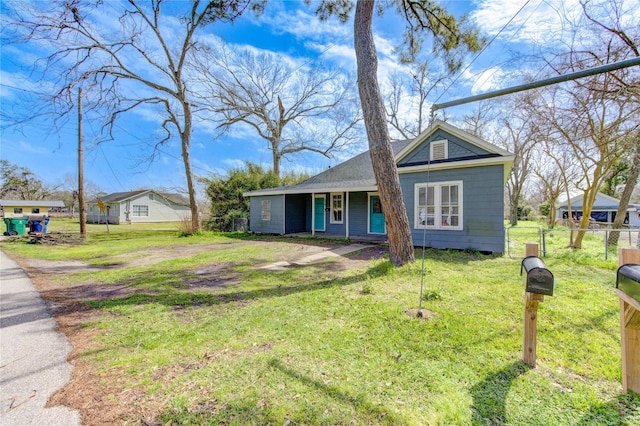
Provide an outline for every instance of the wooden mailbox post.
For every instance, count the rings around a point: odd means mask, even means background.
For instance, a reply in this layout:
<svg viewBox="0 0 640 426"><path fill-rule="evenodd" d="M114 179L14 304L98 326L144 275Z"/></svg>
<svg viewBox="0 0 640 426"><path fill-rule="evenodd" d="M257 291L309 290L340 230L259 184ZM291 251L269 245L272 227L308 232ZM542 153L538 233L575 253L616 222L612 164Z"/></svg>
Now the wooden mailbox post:
<svg viewBox="0 0 640 426"><path fill-rule="evenodd" d="M524 328L523 351L523 362L533 368L536 367L537 323L537 316L538 304L544 301L544 295L553 295L554 283L553 275L538 257L538 243L526 243L525 250L526 256L521 265L521 275L523 268L527 270L524 304Z"/></svg>
<svg viewBox="0 0 640 426"><path fill-rule="evenodd" d="M624 392L632 391L640 394L640 302L639 302L619 289L615 289L620 301L621 352L622 350L622 386ZM640 264L640 249L629 247L624 247L619 249L619 255L618 260L619 266L630 264Z"/></svg>

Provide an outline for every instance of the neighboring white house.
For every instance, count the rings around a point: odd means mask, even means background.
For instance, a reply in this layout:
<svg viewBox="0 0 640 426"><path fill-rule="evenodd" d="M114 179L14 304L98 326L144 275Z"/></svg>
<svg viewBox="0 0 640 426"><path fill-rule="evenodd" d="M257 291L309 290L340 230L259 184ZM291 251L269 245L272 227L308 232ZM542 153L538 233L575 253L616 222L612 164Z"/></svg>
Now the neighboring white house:
<svg viewBox="0 0 640 426"><path fill-rule="evenodd" d="M14 200L0 199L0 215L7 218L12 217L27 217L32 215L47 216L49 215L49 210L55 208L65 208L63 201L57 200Z"/></svg>
<svg viewBox="0 0 640 426"><path fill-rule="evenodd" d="M110 224L149 223L154 222L179 222L191 219L191 211L187 200L179 194L163 193L152 190L139 190L137 191L114 193L93 200L87 203L87 223L106 223L107 219ZM105 210L99 207L101 203Z"/></svg>
<svg viewBox="0 0 640 426"><path fill-rule="evenodd" d="M619 204L619 200L613 197L598 192L590 216L592 220L602 223L612 223L615 218ZM640 227L640 205L629 204L625 216L624 225L634 228ZM582 211L583 196L579 195L571 199L571 214L579 219L583 216ZM565 201L556 204L556 219L568 219L568 203Z"/></svg>

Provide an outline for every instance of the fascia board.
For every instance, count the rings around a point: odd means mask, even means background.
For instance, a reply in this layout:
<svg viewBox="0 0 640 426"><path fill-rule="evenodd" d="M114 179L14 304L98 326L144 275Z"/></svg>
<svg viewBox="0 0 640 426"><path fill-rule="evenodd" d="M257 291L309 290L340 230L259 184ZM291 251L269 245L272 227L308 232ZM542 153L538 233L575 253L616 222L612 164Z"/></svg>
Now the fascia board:
<svg viewBox="0 0 640 426"><path fill-rule="evenodd" d="M255 196L287 195L300 194L322 193L341 192L357 192L378 191L377 186L361 186L359 187L329 187L307 188L302 188L291 190L285 190L281 189L276 191L263 190L257 191L246 192L242 194L244 197Z"/></svg>
<svg viewBox="0 0 640 426"><path fill-rule="evenodd" d="M515 157L513 154L508 156L500 157L495 157L480 159L467 160L456 162L451 162L432 164L431 165L427 164L398 168L398 173L401 174L430 171L443 170L494 165L505 165L505 173L507 176L509 172Z"/></svg>

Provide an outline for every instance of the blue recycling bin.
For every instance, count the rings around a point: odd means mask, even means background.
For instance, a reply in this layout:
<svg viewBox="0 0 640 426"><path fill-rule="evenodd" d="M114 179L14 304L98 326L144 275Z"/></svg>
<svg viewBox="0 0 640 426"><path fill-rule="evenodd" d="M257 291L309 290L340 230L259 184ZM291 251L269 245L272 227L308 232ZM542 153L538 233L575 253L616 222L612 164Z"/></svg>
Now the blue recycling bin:
<svg viewBox="0 0 640 426"><path fill-rule="evenodd" d="M43 216L45 217L33 217L29 218L28 226L29 228L29 233L42 233L46 234L47 230L47 225L49 221L49 217Z"/></svg>

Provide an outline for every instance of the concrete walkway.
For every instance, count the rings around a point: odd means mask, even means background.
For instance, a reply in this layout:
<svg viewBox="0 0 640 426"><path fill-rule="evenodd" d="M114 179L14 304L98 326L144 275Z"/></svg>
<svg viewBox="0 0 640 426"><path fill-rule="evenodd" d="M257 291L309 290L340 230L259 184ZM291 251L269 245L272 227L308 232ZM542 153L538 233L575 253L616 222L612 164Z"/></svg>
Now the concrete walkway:
<svg viewBox="0 0 640 426"><path fill-rule="evenodd" d="M323 259L341 256L347 254L370 247L374 245L358 244L351 244L346 246L342 246L334 249L328 249L290 262L286 261L280 261L261 266L260 269L272 270L276 271L285 269L291 266L304 266Z"/></svg>
<svg viewBox="0 0 640 426"><path fill-rule="evenodd" d="M56 323L50 315L44 302L30 280L19 266L0 250L0 425L59 425L72 426L80 424L80 413L63 406L45 408L47 401L54 392L62 387L70 380L72 367L66 360L71 348L65 336L56 331Z"/></svg>

